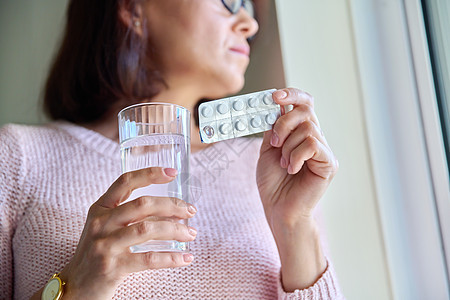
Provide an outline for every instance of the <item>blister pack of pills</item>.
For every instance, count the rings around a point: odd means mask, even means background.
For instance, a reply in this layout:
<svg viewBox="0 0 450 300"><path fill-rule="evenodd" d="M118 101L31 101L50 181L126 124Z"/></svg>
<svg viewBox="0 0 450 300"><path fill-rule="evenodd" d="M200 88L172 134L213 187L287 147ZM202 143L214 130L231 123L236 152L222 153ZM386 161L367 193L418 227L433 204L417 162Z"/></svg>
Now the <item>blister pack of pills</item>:
<svg viewBox="0 0 450 300"><path fill-rule="evenodd" d="M277 89L271 89L253 93L215 100L210 101L200 104L198 109L200 136L203 143L211 143L233 138L245 136L270 130L275 122L281 114L280 106L273 101L272 94Z"/></svg>

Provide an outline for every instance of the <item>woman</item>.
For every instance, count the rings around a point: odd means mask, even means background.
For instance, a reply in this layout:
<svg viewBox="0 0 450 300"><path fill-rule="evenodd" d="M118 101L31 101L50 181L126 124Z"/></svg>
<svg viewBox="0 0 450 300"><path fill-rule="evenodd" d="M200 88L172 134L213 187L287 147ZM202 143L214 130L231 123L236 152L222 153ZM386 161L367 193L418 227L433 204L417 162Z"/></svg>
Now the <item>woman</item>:
<svg viewBox="0 0 450 300"><path fill-rule="evenodd" d="M294 109L277 120L272 131L266 132L262 141L256 138L242 147L244 138L222 142L207 147L201 143L194 123L192 135L192 173L202 184L202 198L194 206L183 202L145 197L120 205L133 189L150 184L166 183L174 179L177 170L156 167L120 175L120 163L116 117L118 111L127 105L149 100L179 104L193 111L200 99L222 97L239 91L243 86L249 51L247 40L258 32L258 24L251 15L251 1L189 0L134 0L101 1L73 0L69 3L67 25L62 45L51 70L46 86L44 104L46 111L55 122L39 127L8 125L0 130L1 282L0 294L18 299L39 298L48 279L55 273L65 283L63 299L179 299L206 299L341 298L335 275L322 250L317 226L312 215L314 208L328 186L337 169L337 162L326 142L313 109L313 97L297 89L282 89L274 93L273 100L282 105L292 104ZM153 253L131 254L128 247L150 239L192 241L191 253ZM193 218L189 227L157 217ZM205 162L216 162L225 158L228 163L220 169L205 166ZM150 216L154 221L143 221Z"/></svg>

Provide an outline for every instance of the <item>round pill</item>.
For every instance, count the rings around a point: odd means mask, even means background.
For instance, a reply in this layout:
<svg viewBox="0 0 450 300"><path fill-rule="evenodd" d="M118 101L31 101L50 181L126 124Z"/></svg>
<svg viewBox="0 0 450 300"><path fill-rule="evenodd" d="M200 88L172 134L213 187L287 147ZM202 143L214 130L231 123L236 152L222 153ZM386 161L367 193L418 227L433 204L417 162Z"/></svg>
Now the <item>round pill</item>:
<svg viewBox="0 0 450 300"><path fill-rule="evenodd" d="M246 125L242 120L238 120L235 124L235 128L239 131L241 131L245 130L247 126Z"/></svg>
<svg viewBox="0 0 450 300"><path fill-rule="evenodd" d="M273 103L273 99L271 94L266 94L263 99L263 102L267 105L269 105Z"/></svg>
<svg viewBox="0 0 450 300"><path fill-rule="evenodd" d="M220 114L224 114L228 112L228 110L229 110L227 105L224 103L222 103L218 105L217 109Z"/></svg>
<svg viewBox="0 0 450 300"><path fill-rule="evenodd" d="M202 115L207 118L211 117L213 113L213 108L212 110L211 106L207 105L208 106L204 106L202 110Z"/></svg>
<svg viewBox="0 0 450 300"><path fill-rule="evenodd" d="M249 107L254 108L258 106L259 104L259 99L255 97L253 97L249 99L248 102Z"/></svg>
<svg viewBox="0 0 450 300"><path fill-rule="evenodd" d="M242 100L236 100L233 104L233 108L237 111L239 111L243 110L245 106Z"/></svg>
<svg viewBox="0 0 450 300"><path fill-rule="evenodd" d="M271 113L267 114L265 118L266 122L270 125L273 125L275 122L277 118L276 114L274 113Z"/></svg>
<svg viewBox="0 0 450 300"><path fill-rule="evenodd" d="M208 125L204 127L203 130L208 138L211 138L214 134L214 128Z"/></svg>
<svg viewBox="0 0 450 300"><path fill-rule="evenodd" d="M221 125L219 129L222 135L223 134L229 134L231 130L231 127L229 123L225 123Z"/></svg>
<svg viewBox="0 0 450 300"><path fill-rule="evenodd" d="M255 128L260 127L262 123L261 118L258 116L256 116L252 118L250 122L251 126Z"/></svg>

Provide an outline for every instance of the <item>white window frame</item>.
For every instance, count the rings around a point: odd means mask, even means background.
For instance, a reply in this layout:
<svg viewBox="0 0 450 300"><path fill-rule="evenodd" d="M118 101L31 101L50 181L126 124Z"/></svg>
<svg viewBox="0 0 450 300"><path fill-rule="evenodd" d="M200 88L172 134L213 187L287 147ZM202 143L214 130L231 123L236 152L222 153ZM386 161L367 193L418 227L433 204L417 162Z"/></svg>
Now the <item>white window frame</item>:
<svg viewBox="0 0 450 300"><path fill-rule="evenodd" d="M414 65L422 119L426 141L429 163L430 172L432 179L436 204L439 220L444 250L447 266L447 275L450 279L450 183L447 160L443 139L443 135L439 115L436 95L430 58L430 52L427 41L423 16L422 9L420 1L405 1L405 6L408 24L413 61Z"/></svg>
<svg viewBox="0 0 450 300"><path fill-rule="evenodd" d="M389 269L391 286L394 299L449 299L450 224L450 195L449 178L433 80L421 5L419 0L369 0L365 1L349 0L353 24L355 43L357 53L371 155L381 221Z"/></svg>

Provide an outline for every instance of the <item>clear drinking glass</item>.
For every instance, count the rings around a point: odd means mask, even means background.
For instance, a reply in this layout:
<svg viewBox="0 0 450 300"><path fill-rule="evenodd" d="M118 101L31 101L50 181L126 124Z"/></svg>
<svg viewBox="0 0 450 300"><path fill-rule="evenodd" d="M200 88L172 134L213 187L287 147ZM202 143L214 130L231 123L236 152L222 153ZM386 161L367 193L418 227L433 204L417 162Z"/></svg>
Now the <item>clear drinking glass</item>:
<svg viewBox="0 0 450 300"><path fill-rule="evenodd" d="M167 184L155 184L135 190L126 201L130 201L142 196L175 197L190 203L189 194L190 125L190 112L185 108L171 103L144 103L131 106L124 109L118 113L120 146L122 166L122 173L149 167L155 167L174 168L178 170L178 174L174 181ZM149 240L148 242L130 247L133 253L153 251L158 252L189 252L189 243L172 240ZM188 219L183 220L172 220L188 225Z"/></svg>

